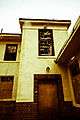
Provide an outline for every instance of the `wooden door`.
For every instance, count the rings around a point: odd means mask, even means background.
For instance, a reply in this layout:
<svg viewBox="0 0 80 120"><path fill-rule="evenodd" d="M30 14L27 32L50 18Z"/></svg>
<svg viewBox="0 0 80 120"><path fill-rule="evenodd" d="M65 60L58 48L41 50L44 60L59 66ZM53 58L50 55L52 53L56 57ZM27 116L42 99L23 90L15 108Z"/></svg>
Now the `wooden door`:
<svg viewBox="0 0 80 120"><path fill-rule="evenodd" d="M46 80L41 80L38 85L38 107L39 113L40 117L39 115L40 120L55 120L58 108L58 103L57 88L57 84L51 80L47 81L49 80L44 81Z"/></svg>
<svg viewBox="0 0 80 120"><path fill-rule="evenodd" d="M0 83L0 99L7 99L12 98L12 94L13 86L13 82L11 81L4 81Z"/></svg>

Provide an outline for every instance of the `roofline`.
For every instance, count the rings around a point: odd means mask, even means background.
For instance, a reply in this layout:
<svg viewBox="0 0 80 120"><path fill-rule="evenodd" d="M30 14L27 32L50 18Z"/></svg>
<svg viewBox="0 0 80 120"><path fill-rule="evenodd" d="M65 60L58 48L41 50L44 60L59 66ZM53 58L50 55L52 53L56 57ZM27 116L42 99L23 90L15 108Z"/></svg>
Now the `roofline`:
<svg viewBox="0 0 80 120"><path fill-rule="evenodd" d="M48 19L35 19L23 18L19 18L19 20L21 31L22 33L22 27L24 24L24 22L30 22L35 25L44 24L45 25L46 24L52 26L53 25L57 25L66 26L68 30L68 28L69 28L71 24L71 20L62 20Z"/></svg>
<svg viewBox="0 0 80 120"><path fill-rule="evenodd" d="M21 33L0 33L0 35L21 35Z"/></svg>
<svg viewBox="0 0 80 120"><path fill-rule="evenodd" d="M64 52L68 45L71 41L76 32L80 26L80 16L79 16L76 22L75 23L75 24L71 33L68 39L64 44L57 57L55 61L57 64L59 60Z"/></svg>
<svg viewBox="0 0 80 120"><path fill-rule="evenodd" d="M21 42L21 38L22 34L14 33L0 33L0 42Z"/></svg>
<svg viewBox="0 0 80 120"><path fill-rule="evenodd" d="M49 19L36 19L24 18L19 18L19 20L20 20L26 21L25 20L29 21L27 20L31 21L29 20L34 21L50 21L55 22L53 21L58 22L71 22L71 20L61 20Z"/></svg>

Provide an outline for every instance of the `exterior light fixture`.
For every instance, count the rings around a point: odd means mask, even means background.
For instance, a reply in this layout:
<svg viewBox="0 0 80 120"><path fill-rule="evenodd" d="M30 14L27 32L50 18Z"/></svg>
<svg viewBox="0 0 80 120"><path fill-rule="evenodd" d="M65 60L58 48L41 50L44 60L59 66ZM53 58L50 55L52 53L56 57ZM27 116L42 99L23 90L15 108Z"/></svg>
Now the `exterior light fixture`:
<svg viewBox="0 0 80 120"><path fill-rule="evenodd" d="M50 66L46 67L46 71L49 72L50 71L50 67L48 67Z"/></svg>

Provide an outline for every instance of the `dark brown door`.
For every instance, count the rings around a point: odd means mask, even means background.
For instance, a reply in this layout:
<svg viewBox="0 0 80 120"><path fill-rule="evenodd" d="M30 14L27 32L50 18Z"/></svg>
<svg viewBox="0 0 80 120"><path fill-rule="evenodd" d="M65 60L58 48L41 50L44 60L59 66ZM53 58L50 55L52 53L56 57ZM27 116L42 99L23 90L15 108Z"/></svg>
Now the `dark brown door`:
<svg viewBox="0 0 80 120"><path fill-rule="evenodd" d="M54 81L53 83L53 80L41 80L38 85L38 107L40 118L40 120L55 120L58 108L58 102L57 89L57 85Z"/></svg>

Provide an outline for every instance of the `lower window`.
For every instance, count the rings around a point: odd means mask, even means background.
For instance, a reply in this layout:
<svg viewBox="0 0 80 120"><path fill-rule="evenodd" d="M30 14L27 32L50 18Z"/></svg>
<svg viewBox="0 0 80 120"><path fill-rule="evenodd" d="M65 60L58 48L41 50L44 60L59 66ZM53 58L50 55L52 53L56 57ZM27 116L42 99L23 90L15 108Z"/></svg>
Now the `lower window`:
<svg viewBox="0 0 80 120"><path fill-rule="evenodd" d="M74 60L72 64L71 62L70 69L72 81L72 84L73 88L74 96L76 104L80 104L80 69L78 60Z"/></svg>
<svg viewBox="0 0 80 120"><path fill-rule="evenodd" d="M8 99L12 98L13 84L14 76L0 76L0 99Z"/></svg>

